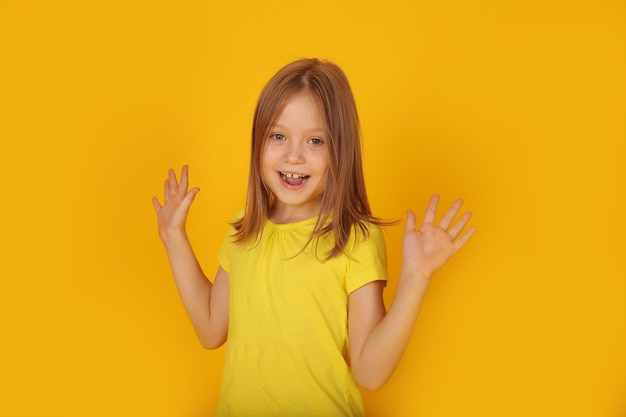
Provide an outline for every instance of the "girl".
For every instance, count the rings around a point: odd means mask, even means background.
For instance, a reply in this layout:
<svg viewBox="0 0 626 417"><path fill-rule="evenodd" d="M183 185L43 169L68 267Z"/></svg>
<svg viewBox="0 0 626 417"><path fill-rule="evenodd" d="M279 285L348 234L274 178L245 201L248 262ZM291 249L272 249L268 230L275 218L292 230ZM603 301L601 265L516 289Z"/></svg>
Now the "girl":
<svg viewBox="0 0 626 417"><path fill-rule="evenodd" d="M357 384L373 391L382 386L392 374L408 343L423 298L434 273L471 238L476 228L461 233L472 215L469 211L453 222L463 201L457 200L438 223L434 223L439 196L432 196L419 230L414 213L408 210L402 252L402 264L395 297L387 313L383 301L383 289L387 281L385 243L379 226L386 224L371 214L362 174L359 125L355 103L346 77L336 64L306 58L283 67L268 83L261 93L254 117L246 209L237 215L219 253L219 267L212 283L201 270L185 232L185 221L198 188L188 189L188 168L183 166L179 183L171 168L166 179L163 206L153 197L159 229L182 301L203 347L214 350L228 340L217 416L364 416L363 405Z"/></svg>

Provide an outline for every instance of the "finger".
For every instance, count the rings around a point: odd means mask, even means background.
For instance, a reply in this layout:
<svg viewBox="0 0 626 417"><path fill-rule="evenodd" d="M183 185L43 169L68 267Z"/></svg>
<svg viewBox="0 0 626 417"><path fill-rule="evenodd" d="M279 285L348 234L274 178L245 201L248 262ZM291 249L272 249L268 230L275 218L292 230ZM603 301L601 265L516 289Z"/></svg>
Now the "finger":
<svg viewBox="0 0 626 417"><path fill-rule="evenodd" d="M155 211L158 213L162 207L159 202L157 198L156 197L152 197L152 201Z"/></svg>
<svg viewBox="0 0 626 417"><path fill-rule="evenodd" d="M463 214L463 215L448 231L448 232L452 239L455 239L460 233L463 229L468 223L472 216L472 212L468 211Z"/></svg>
<svg viewBox="0 0 626 417"><path fill-rule="evenodd" d="M416 223L416 217L414 213L411 210L407 210L405 228L405 232L411 231L415 231L417 226Z"/></svg>
<svg viewBox="0 0 626 417"><path fill-rule="evenodd" d="M164 204L168 202L170 198L169 181L169 179L168 179L164 181Z"/></svg>
<svg viewBox="0 0 626 417"><path fill-rule="evenodd" d="M170 196L173 197L178 191L178 183L175 172L171 167L168 171L168 183Z"/></svg>
<svg viewBox="0 0 626 417"><path fill-rule="evenodd" d="M423 223L431 224L434 223L436 212L437 207L439 200L439 195L435 194L431 197L431 198L429 202L423 219Z"/></svg>
<svg viewBox="0 0 626 417"><path fill-rule="evenodd" d="M167 180L166 178L164 185L165 202L166 204L169 200L169 199L173 197L175 191L172 187L172 178L174 175L173 171L170 167L168 170Z"/></svg>
<svg viewBox="0 0 626 417"><path fill-rule="evenodd" d="M197 186L188 191L187 193L181 202L180 207L186 211L188 211L196 195L200 190Z"/></svg>
<svg viewBox="0 0 626 417"><path fill-rule="evenodd" d="M469 240L475 233L477 229L475 226L474 226L469 229L463 234L454 242L455 248L456 251L460 250Z"/></svg>
<svg viewBox="0 0 626 417"><path fill-rule="evenodd" d="M181 191L187 192L188 184L188 166L184 165L182 168L181 172L180 187L179 187Z"/></svg>
<svg viewBox="0 0 626 417"><path fill-rule="evenodd" d="M451 206L442 218L439 223L439 227L443 228L445 231L449 228L457 213L464 201L458 198Z"/></svg>

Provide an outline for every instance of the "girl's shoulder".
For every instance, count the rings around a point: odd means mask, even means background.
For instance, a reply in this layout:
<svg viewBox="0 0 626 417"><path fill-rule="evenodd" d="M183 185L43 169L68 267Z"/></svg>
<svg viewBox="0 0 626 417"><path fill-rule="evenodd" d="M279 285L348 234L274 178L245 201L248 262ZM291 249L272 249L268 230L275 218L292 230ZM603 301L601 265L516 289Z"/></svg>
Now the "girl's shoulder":
<svg viewBox="0 0 626 417"><path fill-rule="evenodd" d="M243 208L236 212L234 216L231 217L230 223L232 223L236 222L240 220L244 217L245 213L245 209Z"/></svg>
<svg viewBox="0 0 626 417"><path fill-rule="evenodd" d="M363 226L357 225L353 226L346 249L348 256L371 253L373 252L377 253L385 251L385 241L382 227L375 223L367 222Z"/></svg>

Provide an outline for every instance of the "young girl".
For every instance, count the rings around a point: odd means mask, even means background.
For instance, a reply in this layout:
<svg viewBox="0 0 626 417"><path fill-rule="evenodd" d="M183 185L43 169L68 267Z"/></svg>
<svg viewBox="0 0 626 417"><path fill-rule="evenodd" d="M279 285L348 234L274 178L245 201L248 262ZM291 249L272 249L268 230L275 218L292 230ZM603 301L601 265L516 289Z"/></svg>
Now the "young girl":
<svg viewBox="0 0 626 417"><path fill-rule="evenodd" d="M417 228L415 215L408 210L402 250L402 264L395 297L387 313L383 301L383 289L386 283L386 251L381 229L385 223L371 214L362 173L359 124L355 103L346 77L336 64L307 58L284 66L263 89L254 115L250 166L246 208L234 218L219 254L219 266L213 283L202 273L184 229L187 215L198 188L188 189L188 169L184 165L179 182L171 168L166 181L163 206L154 198L160 236L165 246L179 293L203 347L213 349L228 341L217 416L251 417L272 416L364 416L363 404L357 385L373 390L380 388L392 374L408 343L423 298L434 273L472 237L474 226L462 233L472 214L466 211L455 223L454 219L463 201L457 200L436 225L437 195L430 200L421 226Z"/></svg>

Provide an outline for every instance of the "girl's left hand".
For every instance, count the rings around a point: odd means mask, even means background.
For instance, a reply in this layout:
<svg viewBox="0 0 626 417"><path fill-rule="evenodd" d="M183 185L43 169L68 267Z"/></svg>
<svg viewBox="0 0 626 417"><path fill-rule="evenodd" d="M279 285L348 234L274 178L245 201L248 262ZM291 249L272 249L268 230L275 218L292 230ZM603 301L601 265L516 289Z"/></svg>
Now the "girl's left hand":
<svg viewBox="0 0 626 417"><path fill-rule="evenodd" d="M460 199L454 202L437 225L434 224L436 212L439 200L439 196L435 194L431 198L425 213L422 224L417 230L416 217L412 211L408 210L402 250L403 254L402 272L415 278L430 281L435 272L441 268L472 236L476 232L476 227L472 227L465 232L460 234L471 218L471 212L467 211L453 224L453 220L463 203Z"/></svg>

